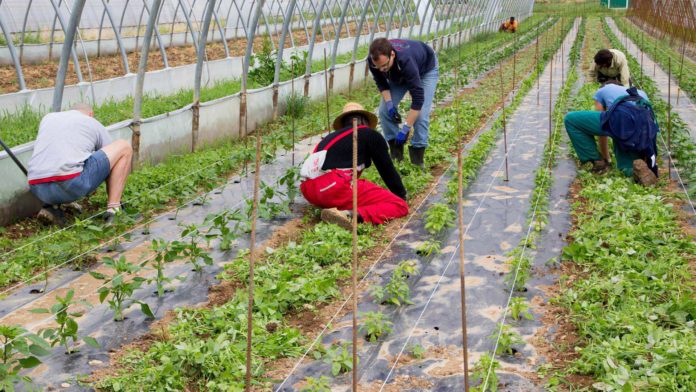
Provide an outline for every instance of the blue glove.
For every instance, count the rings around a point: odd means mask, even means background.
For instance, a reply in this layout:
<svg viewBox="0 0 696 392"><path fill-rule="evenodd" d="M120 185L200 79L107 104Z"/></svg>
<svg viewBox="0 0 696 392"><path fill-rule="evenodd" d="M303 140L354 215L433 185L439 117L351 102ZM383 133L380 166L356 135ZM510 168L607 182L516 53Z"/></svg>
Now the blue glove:
<svg viewBox="0 0 696 392"><path fill-rule="evenodd" d="M408 124L404 124L401 131L397 134L396 139L396 145L402 145L406 142L411 129L412 128Z"/></svg>
<svg viewBox="0 0 696 392"><path fill-rule="evenodd" d="M386 101L386 106L388 113L388 115L394 122L399 123L401 122L401 117L398 112L397 108L396 108L391 100L390 101Z"/></svg>

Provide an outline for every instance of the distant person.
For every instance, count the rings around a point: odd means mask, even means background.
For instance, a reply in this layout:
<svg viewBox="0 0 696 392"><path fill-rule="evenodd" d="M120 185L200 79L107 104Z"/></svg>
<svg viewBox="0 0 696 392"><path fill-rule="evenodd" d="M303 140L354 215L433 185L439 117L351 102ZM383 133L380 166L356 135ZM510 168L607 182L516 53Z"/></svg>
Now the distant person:
<svg viewBox="0 0 696 392"><path fill-rule="evenodd" d="M126 140L113 141L105 127L93 117L92 107L85 104L77 104L71 110L46 114L41 121L32 156L28 165L28 178L31 192L45 205L38 216L56 223L61 223L62 217L55 206L72 203L95 191L102 182L106 181L107 193L107 208L104 219L109 223L121 209L121 198L131 166L132 148Z"/></svg>
<svg viewBox="0 0 696 392"><path fill-rule="evenodd" d="M368 63L375 82L382 96L379 111L383 134L389 145L392 158L401 161L403 157L403 147L409 138L410 130L415 130L410 140L409 157L414 165L424 168L424 155L428 144L430 117L439 76L437 56L432 48L423 42L411 40L378 38L371 43L369 50ZM402 120L397 108L407 91L411 97L411 107L399 131L399 126Z"/></svg>
<svg viewBox="0 0 696 392"><path fill-rule="evenodd" d="M594 55L594 65L590 71L590 76L600 83L604 83L609 80L617 80L619 83L627 88L630 87L630 73L627 59L624 53L616 49L601 49Z"/></svg>
<svg viewBox="0 0 696 392"><path fill-rule="evenodd" d="M499 32L505 32L516 33L518 27L518 23L515 19L515 17L510 17L510 19L502 23L499 29Z"/></svg>
<svg viewBox="0 0 696 392"><path fill-rule="evenodd" d="M329 223L333 223L350 230L352 226L352 172L353 160L352 129L353 119L357 119L358 127L358 176L373 163L389 190L363 179L358 179L357 185L358 215L358 222L368 222L374 224L382 224L391 219L402 217L408 213L408 206L406 202L406 191L389 155L387 143L381 134L374 130L377 124L377 117L372 113L367 111L358 103L349 102L344 106L342 114L337 117L333 124L334 131L321 140L302 166L301 175L303 179L300 190L308 202L322 209L321 219Z"/></svg>
<svg viewBox="0 0 696 392"><path fill-rule="evenodd" d="M619 85L618 81L610 80L594 94L596 111L581 111L569 112L565 117L564 121L568 135L581 163L592 162L592 172L603 173L609 169L608 156L602 156L597 148L595 136L600 136L600 144L606 145L606 137L612 137L617 168L626 176L631 176L642 185L654 185L657 181L657 158L656 135L659 130L646 93L633 87L629 89ZM609 151L604 146L603 151Z"/></svg>

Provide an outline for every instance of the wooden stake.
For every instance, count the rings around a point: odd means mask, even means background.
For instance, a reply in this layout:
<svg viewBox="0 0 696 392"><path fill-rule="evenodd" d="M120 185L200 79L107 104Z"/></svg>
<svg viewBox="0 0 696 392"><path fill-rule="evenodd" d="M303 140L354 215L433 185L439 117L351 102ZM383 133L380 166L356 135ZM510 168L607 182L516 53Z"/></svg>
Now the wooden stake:
<svg viewBox="0 0 696 392"><path fill-rule="evenodd" d="M552 133L552 104L553 82L553 65L555 57L555 54L552 54L550 63L550 67L549 98L549 103L548 101L549 109L549 121L548 125L549 131L549 140L551 139Z"/></svg>
<svg viewBox="0 0 696 392"><path fill-rule="evenodd" d="M508 162L507 134L506 123L505 102L504 93L504 89L503 68L501 62L500 69L500 77L501 95L502 117L503 128L504 140L505 166L505 177L504 181L509 181Z"/></svg>
<svg viewBox="0 0 696 392"><path fill-rule="evenodd" d="M540 101L540 80L541 74L540 76L539 61L539 33L537 29L536 46L536 50L535 59L537 74L537 106L539 105Z"/></svg>
<svg viewBox="0 0 696 392"><path fill-rule="evenodd" d="M352 191L353 189L352 198L353 203L352 210L352 309L352 382L352 391L357 392L358 388L357 384L358 380L358 368L357 345L358 337L357 314L358 310L357 299L357 272L358 250L358 236L357 232L358 216L358 185L357 181L358 175L357 169L358 161L358 128L357 119L353 118L352 143Z"/></svg>
<svg viewBox="0 0 696 392"><path fill-rule="evenodd" d="M249 267L248 294L247 325L246 370L245 389L247 392L251 391L252 357L253 312L254 296L254 278L255 256L256 234L259 196L260 178L261 150L261 138L260 127L256 127L256 149L253 196L251 223L250 253L249 257L250 261Z"/></svg>
<svg viewBox="0 0 696 392"><path fill-rule="evenodd" d="M667 126L667 137L668 159L668 175L671 180L671 173L672 159L671 154L672 150L671 139L671 112L672 108L671 101L671 57L668 57L668 91Z"/></svg>
<svg viewBox="0 0 696 392"><path fill-rule="evenodd" d="M677 82L677 95L676 102L677 106L679 105L680 89L679 81L680 83L682 79L683 63L684 63L685 49L686 42L685 39L683 41L681 57L680 61L679 74Z"/></svg>
<svg viewBox="0 0 696 392"><path fill-rule="evenodd" d="M641 48L640 67L640 85L643 86L643 73L644 75L643 66L643 60L644 54L643 50L644 46L644 33L641 29Z"/></svg>
<svg viewBox="0 0 696 392"><path fill-rule="evenodd" d="M517 51L517 44L518 40L517 37L518 37L516 32L515 35L514 43L513 62L512 83L512 89L511 91L515 92L516 82L516 63L517 55L516 57Z"/></svg>
<svg viewBox="0 0 696 392"><path fill-rule="evenodd" d="M328 78L328 73L327 58L326 47L324 47L324 68L325 90L326 90L325 97L326 114L327 126L327 134L330 133L331 128L330 121L329 95L330 94Z"/></svg>
<svg viewBox="0 0 696 392"><path fill-rule="evenodd" d="M295 118L296 112L291 114L291 123L292 145L292 166L295 166ZM295 94L294 81L295 77L294 62L294 58L291 58L291 95L293 104L297 105ZM295 111L297 110L297 107L294 107Z"/></svg>

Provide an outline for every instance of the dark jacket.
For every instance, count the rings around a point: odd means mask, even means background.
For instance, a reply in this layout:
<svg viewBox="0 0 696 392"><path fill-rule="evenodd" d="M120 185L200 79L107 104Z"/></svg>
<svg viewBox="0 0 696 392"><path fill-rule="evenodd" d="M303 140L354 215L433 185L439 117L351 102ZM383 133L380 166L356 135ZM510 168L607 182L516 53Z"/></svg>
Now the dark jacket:
<svg viewBox="0 0 696 392"><path fill-rule="evenodd" d="M437 61L436 55L433 49L423 42L413 40L393 39L389 41L392 45L396 54L393 66L388 72L384 73L374 68L374 64L368 55L368 62L374 79L380 91L389 90L391 84L407 86L412 99L411 109L417 110L421 110L424 102L424 91L422 87L421 78L425 74L435 68Z"/></svg>
<svg viewBox="0 0 696 392"><path fill-rule="evenodd" d="M647 162L652 171L657 175L656 155L657 151L656 136L660 130L650 103L638 95L636 87L632 87L627 90L628 94L614 102L607 112L602 112L600 117L602 130L608 133L621 150L634 153L638 155Z"/></svg>
<svg viewBox="0 0 696 392"><path fill-rule="evenodd" d="M365 126L361 126L358 130L358 170L367 169L373 161L381 177L391 192L405 200L406 192L399 174L396 170L389 156L387 143L382 135L378 132ZM352 168L352 137L350 133L333 144L327 151L324 163L323 170ZM334 131L321 140L315 151L321 151L330 141L344 133L350 126L338 131Z"/></svg>

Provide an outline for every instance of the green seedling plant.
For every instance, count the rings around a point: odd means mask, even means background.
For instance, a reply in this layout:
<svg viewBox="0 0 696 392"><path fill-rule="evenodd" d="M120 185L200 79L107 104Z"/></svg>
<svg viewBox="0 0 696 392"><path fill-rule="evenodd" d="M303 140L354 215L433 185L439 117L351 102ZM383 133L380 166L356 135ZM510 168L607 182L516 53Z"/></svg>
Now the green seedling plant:
<svg viewBox="0 0 696 392"><path fill-rule="evenodd" d="M0 344L2 344L2 352L0 366L0 390L7 391L15 391L16 384L29 384L32 382L31 377L20 375L20 372L25 369L33 368L41 364L39 357L50 355L50 345L38 335L30 333L22 327L14 326L0 325Z"/></svg>
<svg viewBox="0 0 696 392"><path fill-rule="evenodd" d="M479 382L479 385L472 387L471 390L478 392L496 392L499 381L496 371L500 366L499 362L486 352L481 357L478 362L474 365L471 379L475 382ZM490 375L488 373L490 368ZM486 377L488 378L486 383ZM483 387L485 382L485 388Z"/></svg>
<svg viewBox="0 0 696 392"><path fill-rule="evenodd" d="M410 344L408 348L408 351L412 357L416 359L420 359L424 358L426 350L425 349L422 345L418 344Z"/></svg>
<svg viewBox="0 0 696 392"><path fill-rule="evenodd" d="M426 257L433 255L439 254L441 249L441 244L439 241L432 239L425 241L417 247L416 252L419 256Z"/></svg>
<svg viewBox="0 0 696 392"><path fill-rule="evenodd" d="M155 252L155 256L150 264L157 272L155 278L148 279L148 283L155 282L157 290L156 292L158 297L164 297L165 292L174 290L172 289L168 289L164 286L176 280L174 278L170 278L165 275L165 267L167 263L170 263L179 258L179 252L168 242L162 239L154 239L151 243L151 250ZM176 278L181 280L182 278Z"/></svg>
<svg viewBox="0 0 696 392"><path fill-rule="evenodd" d="M519 320L523 317L528 320L533 320L533 316L529 311L529 306L525 298L521 297L512 297L510 304L510 313L511 317L515 320Z"/></svg>
<svg viewBox="0 0 696 392"><path fill-rule="evenodd" d="M287 198L289 204L294 204L296 198L299 192L299 188L298 184L300 180L300 174L299 167L293 166L286 170L285 174L279 179L278 184L286 188L285 195Z"/></svg>
<svg viewBox="0 0 696 392"><path fill-rule="evenodd" d="M524 340L522 340L521 336L508 325L498 323L497 330L488 337L488 338L492 340L498 339L498 334L500 336L496 350L496 355L504 355L502 354L512 355L514 352L513 345L524 344Z"/></svg>
<svg viewBox="0 0 696 392"><path fill-rule="evenodd" d="M360 315L363 317L361 325L359 329L365 336L368 341L374 342L382 336L392 332L393 323L389 321L383 313L379 312L365 312Z"/></svg>
<svg viewBox="0 0 696 392"><path fill-rule="evenodd" d="M384 286L377 285L372 288L371 293L375 299L382 303L390 303L397 306L401 306L403 304L413 304L410 300L410 289L407 282L408 277L417 273L418 269L416 262L412 260L401 262L394 270L390 281Z"/></svg>
<svg viewBox="0 0 696 392"><path fill-rule="evenodd" d="M112 269L113 273L108 275L90 270L90 274L96 279L104 281L104 285L98 289L100 303L104 303L107 297L111 296L107 303L114 312L114 321L123 321L125 318L123 312L131 306L135 304L140 305L140 309L148 318L155 318L148 304L140 301L131 299L135 291L140 288L148 280L138 276L128 277L138 273L142 268L141 266L128 262L123 255L117 259L109 258L104 258L104 266Z"/></svg>
<svg viewBox="0 0 696 392"><path fill-rule="evenodd" d="M74 300L74 290L70 289L66 294L65 297L55 296L56 303L50 308L38 308L30 310L31 313L40 314L51 314L55 320L57 327L53 328L44 328L38 334L49 343L52 348L58 345L65 347L67 354L71 354L80 350L75 347L79 339L78 332L78 322L74 319L83 316L83 311L71 311L71 307L75 305L80 305L88 308L91 307L89 303L83 300ZM87 344L97 348L100 346L95 339L89 336L86 336L81 339ZM73 345L69 345L71 340Z"/></svg>
<svg viewBox="0 0 696 392"><path fill-rule="evenodd" d="M326 353L324 357L325 362L331 365L331 371L333 376L334 376L351 371L353 367L352 354L352 348L348 343L344 343L341 345L334 345L326 350Z"/></svg>
<svg viewBox="0 0 696 392"><path fill-rule="evenodd" d="M510 268L510 272L507 273L504 278L505 283L511 288L516 291L524 291L526 284L531 277L531 270L532 260L529 255L516 254L519 252L513 252L515 255L510 258L509 262Z"/></svg>
<svg viewBox="0 0 696 392"><path fill-rule="evenodd" d="M454 226L454 221L456 217L456 213L447 204L441 203L436 203L431 206L425 214L425 230L432 235L435 235L440 233L446 229Z"/></svg>
<svg viewBox="0 0 696 392"><path fill-rule="evenodd" d="M322 376L318 378L308 377L305 379L306 385L299 390L302 392L331 392L331 387L329 378L325 376Z"/></svg>
<svg viewBox="0 0 696 392"><path fill-rule="evenodd" d="M205 220L204 224L210 227L205 237L218 238L220 250L229 250L232 248L232 244L238 239L243 229L242 224L243 217L239 210L225 210L222 213L209 215ZM231 222L235 222L233 227L230 227Z"/></svg>
<svg viewBox="0 0 696 392"><path fill-rule="evenodd" d="M200 241L205 238L203 234L202 235L199 225L191 224L185 227L181 234L182 241L173 241L171 245L175 251L191 264L194 271L198 273L202 272L203 265L213 265L213 259L206 250L199 246Z"/></svg>

